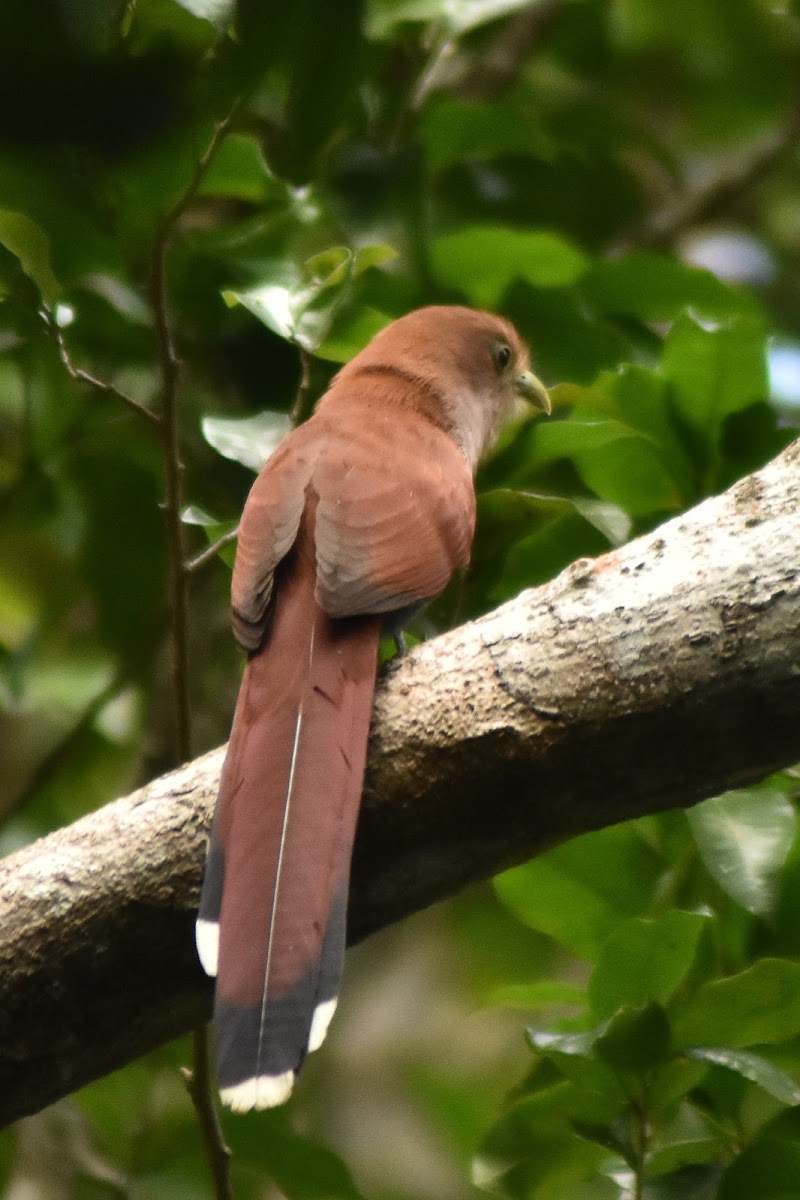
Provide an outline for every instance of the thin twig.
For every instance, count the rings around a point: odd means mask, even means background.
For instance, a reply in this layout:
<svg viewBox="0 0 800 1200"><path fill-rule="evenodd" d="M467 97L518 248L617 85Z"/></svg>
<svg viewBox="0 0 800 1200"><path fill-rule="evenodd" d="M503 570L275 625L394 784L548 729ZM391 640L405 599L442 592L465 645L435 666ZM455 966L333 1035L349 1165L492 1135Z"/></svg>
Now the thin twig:
<svg viewBox="0 0 800 1200"><path fill-rule="evenodd" d="M294 427L299 423L305 410L311 382L311 370L313 359L312 354L299 343L295 343L299 352L301 368L301 374L295 398L290 414L290 419Z"/></svg>
<svg viewBox="0 0 800 1200"><path fill-rule="evenodd" d="M229 1171L231 1151L226 1142L216 1106L213 1100L214 1088L209 1050L209 1043L206 1026L199 1026L192 1033L193 1055L193 1069L183 1069L183 1075L187 1089L195 1109L212 1175L215 1194L218 1200L233 1200Z"/></svg>
<svg viewBox="0 0 800 1200"><path fill-rule="evenodd" d="M82 368L77 367L72 360L61 329L52 314L48 313L45 318L55 339L61 361L67 373L74 381L84 383L97 391L115 398L155 425L161 425L161 420L158 414L150 410L132 397L109 382L99 378Z"/></svg>
<svg viewBox="0 0 800 1200"><path fill-rule="evenodd" d="M239 525L227 532L212 543L203 551L186 562L184 566L185 573L190 574L201 568L214 558L222 548L236 540L239 530Z"/></svg>
<svg viewBox="0 0 800 1200"><path fill-rule="evenodd" d="M162 220L160 228L160 235L169 238L178 220L195 196L219 147L227 135L234 120L243 102L243 97L237 97L227 114L216 122L210 141L197 163L189 183Z"/></svg>
<svg viewBox="0 0 800 1200"><path fill-rule="evenodd" d="M228 131L241 102L238 98L227 115L217 122L208 145L198 161L186 187L157 227L153 243L150 272L150 298L154 321L155 339L161 386L161 409L165 496L163 504L166 526L170 582L170 600L172 647L172 678L175 707L175 766L185 761L191 756L191 732L187 612L188 574L185 564L185 537L181 514L183 506L183 464L181 460L178 414L178 389L179 363L170 323L168 291L168 256L174 231L180 217L195 195L217 151Z"/></svg>
<svg viewBox="0 0 800 1200"><path fill-rule="evenodd" d="M178 402L179 361L171 328L168 292L168 257L174 231L183 212L194 197L211 162L228 131L242 101L238 99L225 118L216 124L213 134L184 191L157 227L153 243L150 268L150 295L161 386L162 441L165 484L164 508L169 565L173 692L175 708L175 764L185 762L191 755L191 722L188 641L188 585L190 568L186 561L184 528L181 518L183 503L183 464L181 459ZM196 1111L217 1200L233 1200L229 1169L230 1151L225 1142L216 1107L211 1071L207 1027L201 1024L193 1032L193 1067L190 1073L189 1091Z"/></svg>
<svg viewBox="0 0 800 1200"><path fill-rule="evenodd" d="M170 326L167 289L167 261L171 226L164 223L157 232L152 254L150 288L155 330L156 350L161 382L162 449L165 483L163 507L166 527L169 573L172 684L175 709L175 766L185 761L191 756L191 731L189 685L187 613L187 579L184 569L184 527L180 516L183 506L183 466L180 449L177 390L179 365Z"/></svg>

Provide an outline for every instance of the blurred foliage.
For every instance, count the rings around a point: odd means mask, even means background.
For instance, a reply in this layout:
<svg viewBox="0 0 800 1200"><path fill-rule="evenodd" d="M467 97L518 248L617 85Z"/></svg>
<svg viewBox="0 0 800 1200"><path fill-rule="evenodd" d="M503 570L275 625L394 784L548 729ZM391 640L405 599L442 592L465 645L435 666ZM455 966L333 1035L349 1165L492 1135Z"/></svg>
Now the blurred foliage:
<svg viewBox="0 0 800 1200"><path fill-rule="evenodd" d="M511 428L479 476L479 525L470 575L428 611L418 634L473 616L587 556L649 529L771 458L795 434L800 394L800 97L800 6L792 0L302 0L287 5L238 0L29 0L0 12L0 703L2 846L6 852L143 781L172 763L163 449L158 428L112 394L73 376L83 369L157 414L166 383L154 349L153 262L159 239L169 238L167 304L181 366L179 390L187 549L194 554L233 528L252 476L293 418L306 413L334 370L392 318L421 303L457 301L495 307L516 321L554 395L554 418ZM340 1017L288 1111L227 1121L238 1196L425 1198L485 1193L528 1200L749 1200L796 1196L800 1149L800 859L795 812L797 776L788 773L705 805L582 837L354 953ZM188 1051L179 1042L2 1135L0 1171L8 1197L201 1197L209 1193L200 1140L177 1070ZM240 669L226 623L231 544L192 576L189 632L194 750L224 739Z"/></svg>

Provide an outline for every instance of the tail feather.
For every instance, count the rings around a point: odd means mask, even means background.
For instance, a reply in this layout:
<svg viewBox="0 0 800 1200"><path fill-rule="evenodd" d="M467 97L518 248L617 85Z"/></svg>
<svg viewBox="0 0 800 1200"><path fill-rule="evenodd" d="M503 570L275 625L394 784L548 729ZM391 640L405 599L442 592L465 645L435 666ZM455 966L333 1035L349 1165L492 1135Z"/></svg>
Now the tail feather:
<svg viewBox="0 0 800 1200"><path fill-rule="evenodd" d="M216 966L215 1034L222 1099L233 1108L269 1107L286 1099L306 1054L321 1044L335 1006L344 953L349 867L362 784L380 631L378 616L331 621L315 602L313 564L300 554L278 587L273 625L266 646L249 660L242 685L213 828L197 930L198 950L205 969Z"/></svg>

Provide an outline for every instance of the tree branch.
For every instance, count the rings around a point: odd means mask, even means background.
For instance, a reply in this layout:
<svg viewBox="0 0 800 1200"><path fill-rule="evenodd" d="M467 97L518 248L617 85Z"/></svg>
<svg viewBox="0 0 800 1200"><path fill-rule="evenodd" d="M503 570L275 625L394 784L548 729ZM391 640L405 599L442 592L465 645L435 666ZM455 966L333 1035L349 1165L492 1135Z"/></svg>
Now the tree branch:
<svg viewBox="0 0 800 1200"><path fill-rule="evenodd" d="M574 564L559 577L480 620L417 648L387 670L378 689L364 802L354 862L350 941L579 833L642 814L688 805L733 786L745 784L800 759L800 441L763 470L621 550ZM29 1112L202 1021L209 1013L211 991L194 956L192 924L222 753L219 749L0 862L0 1122Z"/></svg>

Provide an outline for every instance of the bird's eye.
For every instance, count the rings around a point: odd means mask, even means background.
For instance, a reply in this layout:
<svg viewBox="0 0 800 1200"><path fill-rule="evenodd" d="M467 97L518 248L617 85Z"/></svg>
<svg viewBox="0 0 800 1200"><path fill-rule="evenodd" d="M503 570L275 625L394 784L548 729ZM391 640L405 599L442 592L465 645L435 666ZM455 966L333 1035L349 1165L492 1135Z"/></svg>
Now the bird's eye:
<svg viewBox="0 0 800 1200"><path fill-rule="evenodd" d="M497 367L501 370L505 370L511 361L512 357L512 350L507 344L501 343L494 348L493 356Z"/></svg>

